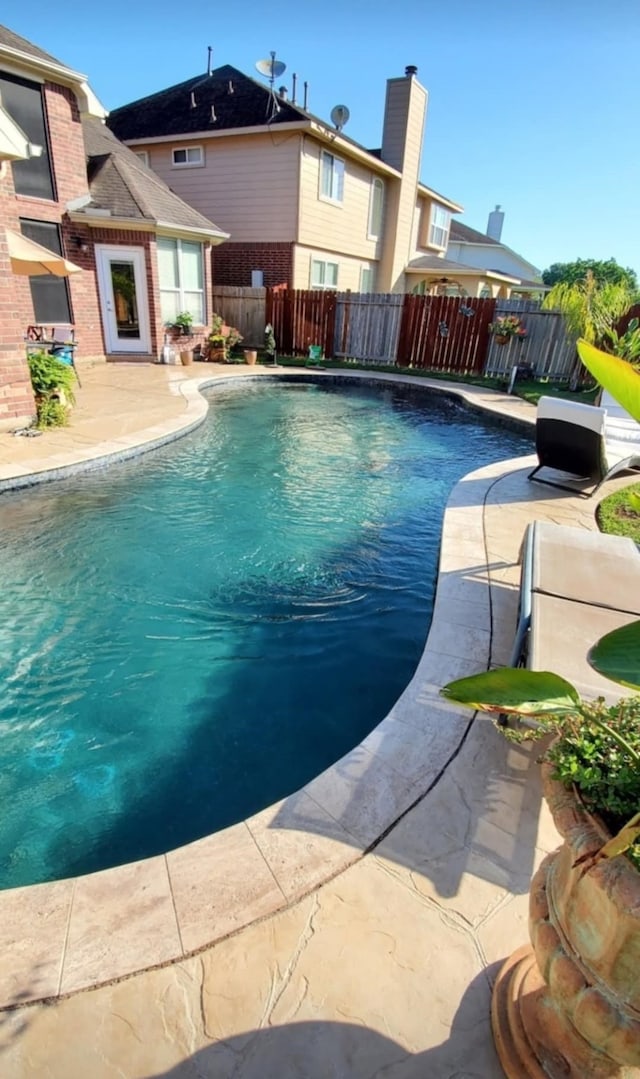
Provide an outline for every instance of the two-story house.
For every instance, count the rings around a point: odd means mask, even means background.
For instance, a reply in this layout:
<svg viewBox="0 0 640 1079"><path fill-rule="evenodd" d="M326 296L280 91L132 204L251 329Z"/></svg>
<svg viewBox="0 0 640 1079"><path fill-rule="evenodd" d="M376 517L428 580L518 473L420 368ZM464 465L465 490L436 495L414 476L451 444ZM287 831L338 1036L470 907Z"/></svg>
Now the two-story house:
<svg viewBox="0 0 640 1079"><path fill-rule="evenodd" d="M30 325L74 327L80 358L156 358L162 349L166 323L181 309L189 308L204 327L209 317L210 248L228 235L177 196L104 126L105 110L92 92L85 77L6 28L0 27L0 308L2 323L0 338L0 429L19 427L33 418L35 410L25 351L25 336ZM42 261L52 268L43 274Z"/></svg>
<svg viewBox="0 0 640 1079"><path fill-rule="evenodd" d="M282 87L277 92L227 65L112 111L107 122L117 136L189 203L218 222L232 238L214 251L215 283L242 286L257 284L359 291L455 291L467 295L506 295L517 278L490 269L474 271L445 259L453 214L462 212L462 207L419 181L428 96L413 66L407 67L404 76L387 80L381 148L368 150L335 126L313 115Z"/></svg>

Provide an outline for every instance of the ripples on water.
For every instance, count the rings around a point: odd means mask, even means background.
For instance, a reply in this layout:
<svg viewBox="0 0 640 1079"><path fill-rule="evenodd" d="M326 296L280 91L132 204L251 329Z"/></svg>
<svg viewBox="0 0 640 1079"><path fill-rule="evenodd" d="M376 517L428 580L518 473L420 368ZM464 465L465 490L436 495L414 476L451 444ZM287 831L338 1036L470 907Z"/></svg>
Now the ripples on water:
<svg viewBox="0 0 640 1079"><path fill-rule="evenodd" d="M0 708L0 886L7 887L86 872L165 851L245 817L298 788L360 741L381 720L411 677L428 630L443 508L451 485L472 467L530 450L526 439L480 423L454 403L399 389L265 384L213 393L207 423L191 436L128 464L1 499L0 664L5 689Z"/></svg>

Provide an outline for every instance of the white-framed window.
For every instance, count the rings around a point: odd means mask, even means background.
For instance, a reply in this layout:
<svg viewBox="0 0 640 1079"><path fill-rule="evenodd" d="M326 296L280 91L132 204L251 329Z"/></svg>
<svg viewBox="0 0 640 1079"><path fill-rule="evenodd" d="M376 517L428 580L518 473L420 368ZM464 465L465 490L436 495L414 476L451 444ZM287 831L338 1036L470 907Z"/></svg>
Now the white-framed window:
<svg viewBox="0 0 640 1079"><path fill-rule="evenodd" d="M429 244L443 249L447 247L451 218L451 213L437 204L433 204L431 210L429 234Z"/></svg>
<svg viewBox="0 0 640 1079"><path fill-rule="evenodd" d="M362 266L360 272L360 293L370 293L375 291L375 281L376 271L375 267L366 267Z"/></svg>
<svg viewBox="0 0 640 1079"><path fill-rule="evenodd" d="M202 146L187 146L185 147L174 147L172 150L172 162L174 167L200 167L204 165L204 151Z"/></svg>
<svg viewBox="0 0 640 1079"><path fill-rule="evenodd" d="M149 168L149 155L148 151L142 150L140 151L135 151L136 157L145 165Z"/></svg>
<svg viewBox="0 0 640 1079"><path fill-rule="evenodd" d="M371 185L369 207L368 230L368 238L373 239L377 239L381 236L382 228L383 205L384 197L384 186L382 181L378 178L373 178Z"/></svg>
<svg viewBox="0 0 640 1079"><path fill-rule="evenodd" d="M342 203L344 198L344 187L345 161L324 150L321 152L320 185L320 198L330 201Z"/></svg>
<svg viewBox="0 0 640 1079"><path fill-rule="evenodd" d="M338 281L338 263L328 261L312 259L311 263L310 282L310 288L315 289L330 290L337 289Z"/></svg>
<svg viewBox="0 0 640 1079"><path fill-rule="evenodd" d="M157 243L157 257L162 320L166 323L171 323L179 313L186 311L192 313L194 325L205 325L206 315L204 292L204 269L202 244L185 240L159 237Z"/></svg>

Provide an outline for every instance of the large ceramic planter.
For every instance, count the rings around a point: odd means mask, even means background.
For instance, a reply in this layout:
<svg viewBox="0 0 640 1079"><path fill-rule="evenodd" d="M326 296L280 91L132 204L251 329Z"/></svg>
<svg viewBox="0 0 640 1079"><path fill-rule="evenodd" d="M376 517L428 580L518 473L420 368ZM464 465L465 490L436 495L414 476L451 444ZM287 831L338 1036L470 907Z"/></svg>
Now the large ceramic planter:
<svg viewBox="0 0 640 1079"><path fill-rule="evenodd" d="M492 1026L499 1055L508 1079L640 1079L640 874L624 856L602 860L587 870L574 864L579 857L601 848L607 834L586 811L575 795L550 778L551 766L543 767L544 791L557 827L565 841L563 846L545 859L532 882L530 897L530 934L532 946L521 948L504 964L495 987L492 1005Z"/></svg>

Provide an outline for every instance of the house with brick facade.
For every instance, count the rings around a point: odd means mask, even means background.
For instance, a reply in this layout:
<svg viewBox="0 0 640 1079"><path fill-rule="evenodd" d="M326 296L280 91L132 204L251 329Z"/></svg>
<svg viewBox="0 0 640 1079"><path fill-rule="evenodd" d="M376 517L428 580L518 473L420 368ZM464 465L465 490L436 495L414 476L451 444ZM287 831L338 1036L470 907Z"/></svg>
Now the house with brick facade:
<svg viewBox="0 0 640 1079"><path fill-rule="evenodd" d="M368 150L335 126L314 116L283 87L276 92L228 64L112 111L107 122L112 131L184 199L231 234L229 240L214 250L214 282L222 285L263 285L365 292L452 291L465 295L508 295L515 276L460 266L462 277L458 281L455 262L444 262L453 217L464 208L419 180L428 95L411 65L402 77L387 80L381 148Z"/></svg>
<svg viewBox="0 0 640 1079"><path fill-rule="evenodd" d="M144 166L104 125L105 112L84 77L31 43L0 26L0 429L16 428L32 420L35 412L25 351L25 337L30 326L73 327L78 359L156 359L162 350L167 325L180 310L190 309L197 329L203 331L209 317L211 246L228 238L226 233L170 191L159 177ZM44 274L22 275L11 257L18 237L45 247L53 259L68 260L70 276Z"/></svg>

